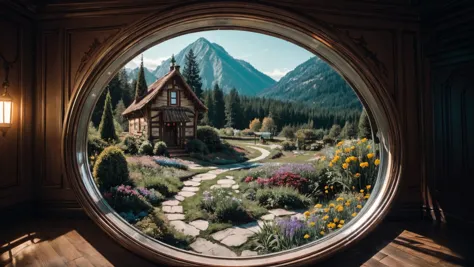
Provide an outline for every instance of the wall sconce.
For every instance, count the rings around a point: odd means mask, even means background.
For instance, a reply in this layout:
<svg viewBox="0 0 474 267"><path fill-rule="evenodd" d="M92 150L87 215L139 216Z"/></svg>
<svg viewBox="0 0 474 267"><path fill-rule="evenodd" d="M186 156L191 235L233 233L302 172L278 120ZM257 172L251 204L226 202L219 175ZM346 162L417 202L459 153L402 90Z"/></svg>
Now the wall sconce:
<svg viewBox="0 0 474 267"><path fill-rule="evenodd" d="M0 97L0 130L5 137L7 130L12 127L13 104L13 100L8 93L9 82L8 77L10 68L16 60L12 62L7 61L1 54L0 57L4 62L3 66L5 73L5 78L3 84L2 82L3 91Z"/></svg>

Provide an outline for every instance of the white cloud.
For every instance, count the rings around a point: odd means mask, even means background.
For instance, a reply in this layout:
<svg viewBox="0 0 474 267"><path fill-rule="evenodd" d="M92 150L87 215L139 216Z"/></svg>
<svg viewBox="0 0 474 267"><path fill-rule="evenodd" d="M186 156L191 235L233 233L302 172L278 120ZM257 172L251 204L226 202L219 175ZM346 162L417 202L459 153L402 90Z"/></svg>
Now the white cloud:
<svg viewBox="0 0 474 267"><path fill-rule="evenodd" d="M290 71L286 68L282 69L274 69L273 71L267 72L264 71L263 73L269 76L275 80L277 81L279 80L289 72Z"/></svg>
<svg viewBox="0 0 474 267"><path fill-rule="evenodd" d="M155 68L160 65L161 65L162 61L163 61L169 58L170 57L163 57L154 59L145 57L143 58L144 66L147 68L151 70L157 69ZM125 67L133 69L139 66L141 61L141 56L138 56L126 64Z"/></svg>

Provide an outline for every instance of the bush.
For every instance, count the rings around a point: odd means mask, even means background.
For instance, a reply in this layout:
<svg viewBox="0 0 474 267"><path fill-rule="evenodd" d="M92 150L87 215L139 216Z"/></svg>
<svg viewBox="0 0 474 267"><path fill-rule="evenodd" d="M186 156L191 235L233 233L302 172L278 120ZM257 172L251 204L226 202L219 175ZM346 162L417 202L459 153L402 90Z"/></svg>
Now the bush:
<svg viewBox="0 0 474 267"><path fill-rule="evenodd" d="M129 154L134 155L138 153L138 142L137 138L131 135L127 135L123 140L122 143L123 149L124 147L124 152Z"/></svg>
<svg viewBox="0 0 474 267"><path fill-rule="evenodd" d="M93 175L97 184L101 190L107 190L112 187L127 183L129 182L129 173L128 169L127 162L123 153L120 149L114 146L111 146L106 148L102 151L98 157L93 170Z"/></svg>
<svg viewBox="0 0 474 267"><path fill-rule="evenodd" d="M143 142L142 143L139 148L138 153L142 155L153 155L153 146L150 141L147 140Z"/></svg>
<svg viewBox="0 0 474 267"><path fill-rule="evenodd" d="M211 214L211 218L216 220L220 222L226 222L233 223L246 222L251 220L243 205L242 200L231 196L231 190L227 189L218 188L211 191L205 191L203 194L203 198L201 202L201 208Z"/></svg>
<svg viewBox="0 0 474 267"><path fill-rule="evenodd" d="M295 138L295 127L287 125L288 126L284 126L280 133L280 136L287 138L285 139L290 139L290 140Z"/></svg>
<svg viewBox="0 0 474 267"><path fill-rule="evenodd" d="M89 136L88 141L87 149L88 151L88 155L90 156L94 156L99 154L108 146L109 146L107 142L104 141L98 137L93 137Z"/></svg>
<svg viewBox="0 0 474 267"><path fill-rule="evenodd" d="M281 158L279 157L283 156L283 154L281 150L279 149L274 149L270 151L270 153L269 158L272 159Z"/></svg>
<svg viewBox="0 0 474 267"><path fill-rule="evenodd" d="M161 203L165 198L160 192L156 191L153 189L149 189L142 187L140 188L136 188L136 191L146 199L149 203L153 205L157 205Z"/></svg>
<svg viewBox="0 0 474 267"><path fill-rule="evenodd" d="M293 188L289 187L276 187L272 188L266 188L258 190L256 195L256 199L259 204L267 208L275 208L294 209L298 209L307 207L311 202L309 198L303 195L299 194L297 190Z"/></svg>
<svg viewBox="0 0 474 267"><path fill-rule="evenodd" d="M328 135L325 135L323 138L323 143L326 144L334 144L335 141L336 140Z"/></svg>
<svg viewBox="0 0 474 267"><path fill-rule="evenodd" d="M310 145L310 150L313 151L318 151L322 149L323 148L323 144L319 143L314 143Z"/></svg>
<svg viewBox="0 0 474 267"><path fill-rule="evenodd" d="M294 143L289 141L285 141L281 143L282 147L283 150L286 151L290 151L296 149L296 147Z"/></svg>
<svg viewBox="0 0 474 267"><path fill-rule="evenodd" d="M183 184L180 179L183 175L187 175L187 172L173 168L167 167L148 167L140 165L131 165L131 169L132 175L136 177L134 180L135 185L139 187L156 190L157 192L166 197L170 197L178 193L183 186Z"/></svg>
<svg viewBox="0 0 474 267"><path fill-rule="evenodd" d="M241 135L244 136L252 136L254 135L254 131L253 131L249 129L245 129L241 131Z"/></svg>
<svg viewBox="0 0 474 267"><path fill-rule="evenodd" d="M214 152L220 149L221 145L221 141L217 131L213 127L207 126L202 126L197 128L197 139L201 140L204 144L205 143L210 152Z"/></svg>
<svg viewBox="0 0 474 267"><path fill-rule="evenodd" d="M162 141L158 141L154 146L153 153L154 155L163 156L168 154L167 147L166 143Z"/></svg>
<svg viewBox="0 0 474 267"><path fill-rule="evenodd" d="M111 207L117 212L133 212L133 214L138 214L144 212L148 213L153 207L147 201L145 197L135 190L128 185L121 185L117 186L111 187L109 191L103 193L104 197Z"/></svg>
<svg viewBox="0 0 474 267"><path fill-rule="evenodd" d="M209 149L207 147L205 143L198 139L192 139L194 140L190 140L186 145L186 148L187 152L191 153L195 153L204 154L204 155L209 153Z"/></svg>

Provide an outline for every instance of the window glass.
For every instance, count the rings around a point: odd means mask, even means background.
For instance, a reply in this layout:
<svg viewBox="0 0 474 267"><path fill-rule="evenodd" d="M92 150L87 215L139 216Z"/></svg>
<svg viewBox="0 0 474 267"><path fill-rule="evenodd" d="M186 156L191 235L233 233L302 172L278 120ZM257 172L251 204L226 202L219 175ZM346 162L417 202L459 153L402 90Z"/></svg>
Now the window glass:
<svg viewBox="0 0 474 267"><path fill-rule="evenodd" d="M170 95L170 101L171 105L176 105L177 103L177 92L171 92Z"/></svg>

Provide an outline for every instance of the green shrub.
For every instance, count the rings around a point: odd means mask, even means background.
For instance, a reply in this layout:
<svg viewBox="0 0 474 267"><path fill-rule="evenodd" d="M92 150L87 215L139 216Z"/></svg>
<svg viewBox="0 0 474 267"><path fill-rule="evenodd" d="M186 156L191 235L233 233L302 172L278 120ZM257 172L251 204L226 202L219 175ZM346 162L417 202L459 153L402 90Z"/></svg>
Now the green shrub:
<svg viewBox="0 0 474 267"><path fill-rule="evenodd" d="M233 198L229 198L222 201L217 201L215 209L215 215L218 221L223 222L227 222L232 223L249 221L249 217L240 200Z"/></svg>
<svg viewBox="0 0 474 267"><path fill-rule="evenodd" d="M138 153L142 155L153 155L153 146L150 141L147 140L143 142L142 143L139 148Z"/></svg>
<svg viewBox="0 0 474 267"><path fill-rule="evenodd" d="M208 154L209 153L209 149L207 147L205 143L198 139L192 139L194 140L190 140L186 145L186 148L187 152L192 153L204 154Z"/></svg>
<svg viewBox="0 0 474 267"><path fill-rule="evenodd" d="M282 145L282 149L285 151L290 151L296 149L296 147L294 143L289 141L284 141L280 144Z"/></svg>
<svg viewBox="0 0 474 267"><path fill-rule="evenodd" d="M122 143L123 149L124 147L124 152L129 154L134 155L138 153L138 144L139 140L137 140L137 138L131 135L127 135L123 140Z"/></svg>
<svg viewBox="0 0 474 267"><path fill-rule="evenodd" d="M274 159L279 158L282 156L283 156L283 154L281 150L279 149L274 149L270 151L270 155L268 156L270 159Z"/></svg>
<svg viewBox="0 0 474 267"><path fill-rule="evenodd" d="M322 149L323 148L323 144L319 143L314 143L310 145L310 150L313 151L318 151Z"/></svg>
<svg viewBox="0 0 474 267"><path fill-rule="evenodd" d="M89 157L90 156L94 156L100 154L109 144L98 137L89 136L88 139L87 149Z"/></svg>
<svg viewBox="0 0 474 267"><path fill-rule="evenodd" d="M256 195L256 199L259 204L267 208L274 208L295 209L304 208L311 204L311 200L307 197L300 194L296 189L289 187L275 187L271 188L266 188L258 190Z"/></svg>
<svg viewBox="0 0 474 267"><path fill-rule="evenodd" d="M114 146L111 146L104 149L99 155L93 169L93 175L97 184L101 190L106 190L111 187L120 185L125 184L129 182L129 173L126 160L122 150Z"/></svg>
<svg viewBox="0 0 474 267"><path fill-rule="evenodd" d="M153 153L154 155L163 156L168 154L167 147L166 143L162 141L158 141L154 146Z"/></svg>
<svg viewBox="0 0 474 267"><path fill-rule="evenodd" d="M334 144L335 141L336 140L328 135L325 135L323 138L323 142L326 144Z"/></svg>
<svg viewBox="0 0 474 267"><path fill-rule="evenodd" d="M218 133L215 129L215 128L208 126L202 126L197 128L197 139L198 139L205 143L210 152L214 152L220 149L221 147L221 141Z"/></svg>

